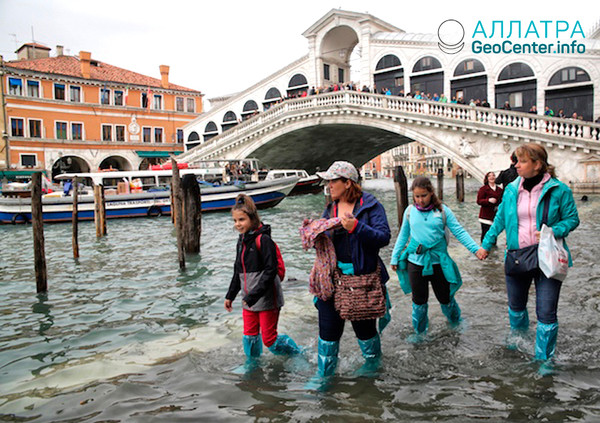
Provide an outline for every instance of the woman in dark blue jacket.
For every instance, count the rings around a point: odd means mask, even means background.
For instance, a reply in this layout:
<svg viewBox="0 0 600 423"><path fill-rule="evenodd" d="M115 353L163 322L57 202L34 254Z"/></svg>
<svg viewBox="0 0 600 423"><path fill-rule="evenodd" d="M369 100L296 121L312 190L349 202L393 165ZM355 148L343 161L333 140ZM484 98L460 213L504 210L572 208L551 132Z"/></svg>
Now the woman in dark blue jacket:
<svg viewBox="0 0 600 423"><path fill-rule="evenodd" d="M340 217L342 226L330 231L339 267L346 274L362 275L375 272L379 266L381 274L381 283L384 284L389 278L386 268L379 256L379 249L389 244L391 233L384 208L373 195L363 192L358 182L358 172L350 162L338 161L333 163L327 171L317 174L327 182L332 201L323 213L324 218ZM340 341L343 331L345 322L334 307L334 299L325 300L318 299L316 304L319 314L318 366L320 376L328 376L334 373L336 367ZM367 372L377 368L381 351L380 340L376 325L376 319L350 321L356 335L363 355L370 365L365 368Z"/></svg>

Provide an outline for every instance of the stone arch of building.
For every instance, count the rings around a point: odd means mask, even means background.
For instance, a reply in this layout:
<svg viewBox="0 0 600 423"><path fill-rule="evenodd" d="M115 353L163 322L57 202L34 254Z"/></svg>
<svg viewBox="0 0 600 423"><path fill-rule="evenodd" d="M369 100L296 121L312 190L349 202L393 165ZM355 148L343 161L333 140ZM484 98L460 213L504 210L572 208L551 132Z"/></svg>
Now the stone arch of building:
<svg viewBox="0 0 600 423"><path fill-rule="evenodd" d="M375 69L372 71L374 84L379 92L383 89L389 89L392 95L400 95L404 90L404 66L400 58L396 54L387 52L380 55L379 59L375 63Z"/></svg>
<svg viewBox="0 0 600 423"><path fill-rule="evenodd" d="M355 47L359 44L359 39L360 30L354 26L357 24L353 22L344 22L327 30L318 42L318 53L322 63L320 66L329 65L329 79L322 68L322 84L331 83L343 83L349 81L351 73L350 63L350 59Z"/></svg>
<svg viewBox="0 0 600 423"><path fill-rule="evenodd" d="M70 154L58 158L52 165L52 180L58 175L64 173L87 173L91 171L91 166L87 160L80 156L74 154Z"/></svg>
<svg viewBox="0 0 600 423"><path fill-rule="evenodd" d="M122 156L118 155L106 155L99 163L98 170L102 171L107 170L116 170L127 171L134 170L132 163L126 158Z"/></svg>

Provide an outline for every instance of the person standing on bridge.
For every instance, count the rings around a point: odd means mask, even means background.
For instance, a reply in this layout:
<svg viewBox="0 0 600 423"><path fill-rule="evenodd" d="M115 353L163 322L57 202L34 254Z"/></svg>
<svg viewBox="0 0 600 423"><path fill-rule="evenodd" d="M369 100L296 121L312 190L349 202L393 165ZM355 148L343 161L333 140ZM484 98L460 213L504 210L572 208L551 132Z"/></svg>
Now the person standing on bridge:
<svg viewBox="0 0 600 423"><path fill-rule="evenodd" d="M318 378L333 375L337 364L340 340L343 333L345 321L336 307L340 304L335 291L340 289L339 284L350 279L369 278L382 285L383 297L382 302L385 298L385 284L389 278L385 265L379 256L379 250L389 244L391 232L383 205L372 195L363 191L359 183L359 174L354 165L346 161L335 161L326 172L316 172L327 183L332 201L326 208L322 215L324 219L340 218L341 225L325 233L332 241L337 262L338 279L334 278L335 283L333 297L326 300L316 297L316 306L318 310L319 331L318 348ZM380 337L376 326L377 318L365 318L354 320L349 318L366 362L364 366L359 370L359 374L370 375L378 369L381 352ZM380 319L380 329L384 328Z"/></svg>
<svg viewBox="0 0 600 423"><path fill-rule="evenodd" d="M451 325L458 325L461 320L461 310L455 298L455 294L462 284L462 279L457 265L448 254L449 235L446 230L451 231L455 236L471 253L475 254L480 248L458 221L451 209L442 203L437 196L429 177L417 177L413 182L412 187L414 203L404 211L402 223L391 257L391 266L398 274L400 284L404 294L412 293L412 321L416 336L412 334L409 340L420 341L428 330L428 309L429 283L431 283L434 293L440 304L443 313Z"/></svg>
<svg viewBox="0 0 600 423"><path fill-rule="evenodd" d="M578 214L571 190L568 186L556 178L554 167L548 163L548 155L544 147L538 144L530 143L518 147L515 152L518 159L516 167L519 177L505 188L503 198L493 223L482 243L482 248L476 253L480 259L485 258L500 233L506 229L507 257L505 261L505 276L508 298L508 311L511 330L515 333L526 331L529 325L527 306L528 295L532 280L535 284L537 324L536 334L535 357L541 360L548 360L554 355L558 329L557 308L562 281L547 277L540 269L537 263L537 246L539 242L542 222L551 228L555 237L561 239L568 254L568 264L572 267L572 259L566 243L566 236L580 224ZM533 250L535 259L532 265L518 271L510 268L509 256L520 252L520 264L525 264L524 253L528 250Z"/></svg>

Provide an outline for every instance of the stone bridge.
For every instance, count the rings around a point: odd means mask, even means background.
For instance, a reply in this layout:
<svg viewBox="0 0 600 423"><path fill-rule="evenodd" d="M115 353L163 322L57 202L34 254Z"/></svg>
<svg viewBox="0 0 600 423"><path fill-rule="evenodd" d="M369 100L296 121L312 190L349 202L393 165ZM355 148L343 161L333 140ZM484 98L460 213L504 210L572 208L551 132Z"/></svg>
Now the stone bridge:
<svg viewBox="0 0 600 423"><path fill-rule="evenodd" d="M347 160L359 166L383 152L402 144L417 141L452 159L457 164L477 178L482 178L487 171L505 169L509 163L508 154L522 143L535 142L544 145L549 152L550 162L556 166L559 178L576 186L599 180L600 174L600 125L571 119L562 119L510 111L420 100L352 91L339 91L285 101L241 123L179 156L176 160L192 163L202 160L256 158L273 168L301 168L311 172L318 168L324 169L335 160Z"/></svg>

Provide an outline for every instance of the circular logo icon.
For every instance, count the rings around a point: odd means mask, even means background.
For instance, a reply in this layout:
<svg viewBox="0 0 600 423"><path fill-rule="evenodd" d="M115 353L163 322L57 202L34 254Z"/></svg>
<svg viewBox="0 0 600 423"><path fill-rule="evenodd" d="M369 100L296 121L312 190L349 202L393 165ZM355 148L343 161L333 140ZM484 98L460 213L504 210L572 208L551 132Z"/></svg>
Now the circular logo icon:
<svg viewBox="0 0 600 423"><path fill-rule="evenodd" d="M438 29L438 37L439 41L438 45L441 51L448 54L455 54L459 52L463 49L464 45L463 41L465 34L464 28L460 22L454 19L449 19L441 23Z"/></svg>

